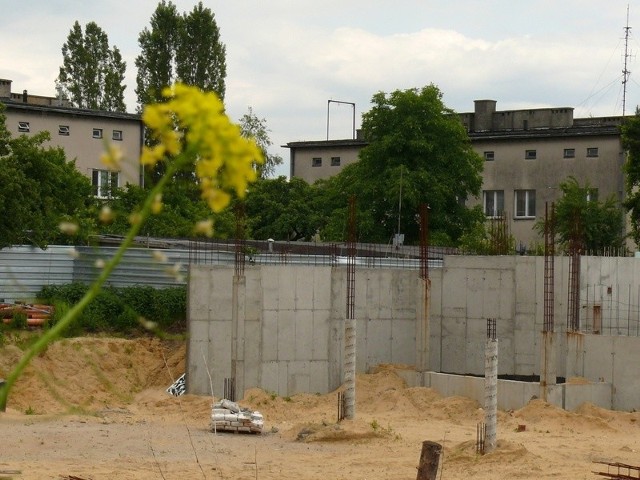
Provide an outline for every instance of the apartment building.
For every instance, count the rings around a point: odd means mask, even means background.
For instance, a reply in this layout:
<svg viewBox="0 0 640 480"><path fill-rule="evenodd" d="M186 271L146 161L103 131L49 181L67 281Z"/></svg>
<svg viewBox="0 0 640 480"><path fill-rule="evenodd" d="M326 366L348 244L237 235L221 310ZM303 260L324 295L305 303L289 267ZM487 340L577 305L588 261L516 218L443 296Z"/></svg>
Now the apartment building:
<svg viewBox="0 0 640 480"><path fill-rule="evenodd" d="M68 160L75 160L77 169L91 179L96 197L107 198L110 194L111 188L115 186L123 187L127 184L141 185L143 181L139 160L144 140L144 130L140 115L135 114L101 111L75 108L62 98L29 95L26 90L19 94L11 92L11 80L0 79L0 102L5 106L6 126L12 136L31 135L48 130L51 138L45 145L64 148ZM124 153L121 171L109 172L100 161L100 157L109 143L116 144Z"/></svg>
<svg viewBox="0 0 640 480"><path fill-rule="evenodd" d="M541 240L533 228L537 220L544 217L545 203L556 201L562 196L558 185L571 175L582 185L588 182L593 189L593 195L603 199L612 195L620 201L624 195L624 180L622 167L624 159L620 131L621 117L573 118L573 107L497 111L495 100L475 100L473 112L458 114L469 134L474 150L484 158L483 184L481 197L467 199L467 206L481 205L487 217L505 216L517 246L526 248ZM366 145L365 141L332 140L311 142L293 142L285 145L291 149L291 174L311 182L338 173L343 166L331 167L331 158L349 156L349 163L356 161L360 149Z"/></svg>

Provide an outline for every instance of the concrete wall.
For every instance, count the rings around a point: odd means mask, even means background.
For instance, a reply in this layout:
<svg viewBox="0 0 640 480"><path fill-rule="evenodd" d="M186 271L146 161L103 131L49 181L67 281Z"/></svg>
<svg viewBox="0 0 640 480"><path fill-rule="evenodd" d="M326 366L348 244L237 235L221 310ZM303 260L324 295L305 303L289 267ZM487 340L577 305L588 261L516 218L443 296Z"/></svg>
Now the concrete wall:
<svg viewBox="0 0 640 480"><path fill-rule="evenodd" d="M499 343L498 373L502 376L541 376L542 341L544 257L477 257L447 256L442 269L432 269L428 322L424 310L424 285L414 270L357 269L355 281L355 316L357 320L357 371L365 372L382 363L408 365L415 373L414 384L432 386L446 395L458 394L481 399L485 348L487 318L495 318ZM283 396L305 391L325 393L341 385L344 323L346 308L346 267L266 266L246 267L245 276L235 281L232 267L190 266L189 300L188 389L192 393L221 395L224 378L236 378L237 394L254 385ZM545 394L549 402L572 409L584 401L622 410L640 409L640 381L629 366L640 360L639 337L597 335L566 331L568 269L568 257L555 257L555 327L550 344L552 370L569 382L555 386L551 380ZM581 285L601 285L615 293L628 281L627 291L640 291L639 258L582 258ZM499 408L518 408L542 392L538 383L499 381ZM586 286L581 293L581 306L586 306Z"/></svg>
<svg viewBox="0 0 640 480"><path fill-rule="evenodd" d="M207 394L221 395L225 378L235 377L238 395L242 395L244 389L257 386L280 395L290 395L300 392L326 393L340 386L343 357L343 323L346 311L346 268L294 266L259 266L246 268L244 280L235 281L233 267L213 267L191 265L188 300L189 335L187 372L189 392ZM357 369L362 372L381 363L415 363L415 343L416 301L415 270L357 270L355 282L355 313L357 320Z"/></svg>

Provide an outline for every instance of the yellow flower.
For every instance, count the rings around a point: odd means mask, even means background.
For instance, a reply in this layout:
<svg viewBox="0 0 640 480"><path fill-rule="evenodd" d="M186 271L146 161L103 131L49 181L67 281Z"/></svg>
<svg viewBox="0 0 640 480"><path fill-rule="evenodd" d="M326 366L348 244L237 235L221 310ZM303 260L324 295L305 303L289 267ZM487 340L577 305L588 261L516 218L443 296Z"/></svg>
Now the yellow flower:
<svg viewBox="0 0 640 480"><path fill-rule="evenodd" d="M112 210L109 206L106 205L102 207L100 212L99 217L100 222L104 224L108 224L112 222L113 221L115 216Z"/></svg>
<svg viewBox="0 0 640 480"><path fill-rule="evenodd" d="M194 234L199 235L204 235L208 237L213 237L213 221L210 219L197 222L194 228Z"/></svg>
<svg viewBox="0 0 640 480"><path fill-rule="evenodd" d="M112 144L108 144L106 152L101 155L100 159L103 164L111 171L119 171L121 167L121 164L123 156L122 150L119 147Z"/></svg>
<svg viewBox="0 0 640 480"><path fill-rule="evenodd" d="M60 231L65 234L68 235L74 235L78 232L79 228L78 224L73 222L65 221L61 221L58 226Z"/></svg>
<svg viewBox="0 0 640 480"><path fill-rule="evenodd" d="M224 111L224 105L214 92L204 92L197 88L178 83L163 90L165 102L145 107L142 118L148 128L151 137L159 142L155 147L144 147L141 157L141 164L152 166L170 156L175 161L182 162L182 166L192 168L197 176L203 198L214 212L218 212L228 206L234 192L239 198L244 196L249 183L254 182L258 176L254 166L263 162L263 154L254 142L242 137L240 128L231 121Z"/></svg>

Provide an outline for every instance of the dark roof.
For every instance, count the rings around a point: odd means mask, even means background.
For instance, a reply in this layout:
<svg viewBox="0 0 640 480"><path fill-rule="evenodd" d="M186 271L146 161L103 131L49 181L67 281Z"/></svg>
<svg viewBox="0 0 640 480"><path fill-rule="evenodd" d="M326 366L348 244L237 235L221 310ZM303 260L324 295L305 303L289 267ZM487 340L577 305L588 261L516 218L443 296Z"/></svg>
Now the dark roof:
<svg viewBox="0 0 640 480"><path fill-rule="evenodd" d="M287 148L314 148L323 147L327 148L336 147L346 147L350 146L355 147L363 147L369 144L365 140L352 139L343 139L341 140L322 140L306 141L290 142L285 145L282 145L282 147Z"/></svg>
<svg viewBox="0 0 640 480"><path fill-rule="evenodd" d="M54 106L33 104L16 101L1 97L0 102L7 106L7 110L22 110L36 112L43 112L56 113L61 115L74 116L100 117L118 119L122 120L141 121L141 115L123 112L114 112L99 110L86 109L71 107Z"/></svg>
<svg viewBox="0 0 640 480"><path fill-rule="evenodd" d="M586 125L588 126L551 128L540 128L524 130L511 130L468 132L469 137L472 141L479 140L514 139L518 140L532 138L538 139L543 138L570 137L593 136L611 136L620 135L620 128L616 125Z"/></svg>

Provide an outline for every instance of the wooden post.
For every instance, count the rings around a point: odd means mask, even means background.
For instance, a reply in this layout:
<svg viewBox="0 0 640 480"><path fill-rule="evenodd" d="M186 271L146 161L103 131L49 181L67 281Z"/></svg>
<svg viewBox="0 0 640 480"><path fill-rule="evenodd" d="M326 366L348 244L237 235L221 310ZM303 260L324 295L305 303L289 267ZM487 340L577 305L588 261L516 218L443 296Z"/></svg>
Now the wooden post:
<svg viewBox="0 0 640 480"><path fill-rule="evenodd" d="M438 471L440 457L442 450L442 445L438 443L430 441L424 441L422 447L416 480L436 480Z"/></svg>

